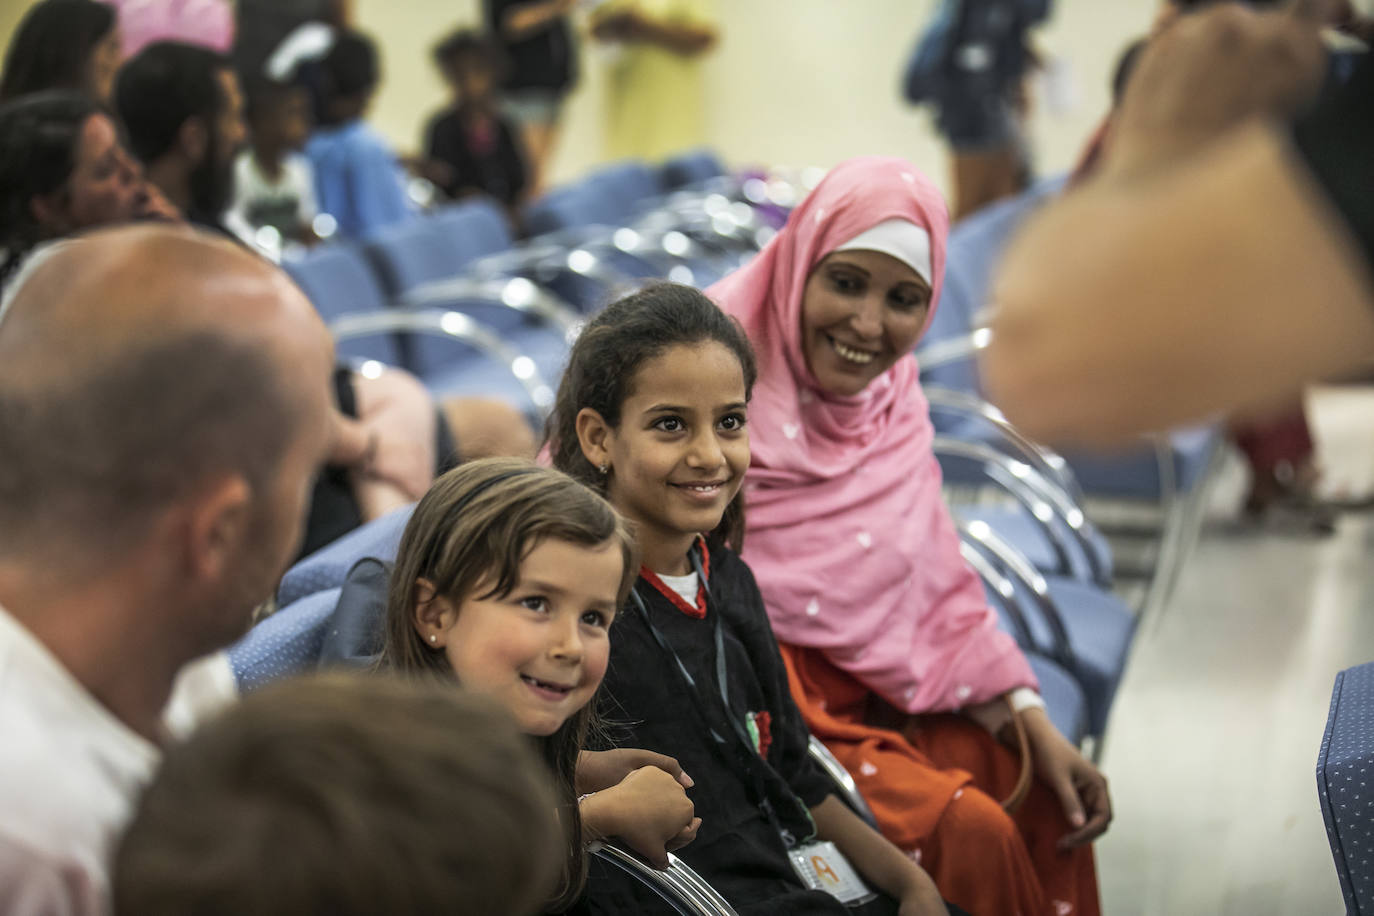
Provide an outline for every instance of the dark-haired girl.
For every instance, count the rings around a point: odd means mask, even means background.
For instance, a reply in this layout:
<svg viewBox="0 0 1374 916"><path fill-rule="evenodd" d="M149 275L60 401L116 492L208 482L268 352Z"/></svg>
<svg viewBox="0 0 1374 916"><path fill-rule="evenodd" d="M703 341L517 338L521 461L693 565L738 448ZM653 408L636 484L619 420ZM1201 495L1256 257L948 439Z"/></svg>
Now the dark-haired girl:
<svg viewBox="0 0 1374 916"><path fill-rule="evenodd" d="M575 346L558 397L549 443L555 466L602 492L634 525L644 562L612 641L604 701L607 718L623 724L625 742L676 757L695 780L693 799L702 822L696 841L679 854L742 913L862 913L941 914L947 911L923 869L860 820L834 794L827 778L808 756L808 734L788 689L786 673L753 577L737 554L743 522L737 497L750 459L746 412L756 373L753 355L740 327L692 289L663 283L615 302L590 323ZM648 913L654 906L641 889L610 876L591 883L587 900L593 912Z"/></svg>

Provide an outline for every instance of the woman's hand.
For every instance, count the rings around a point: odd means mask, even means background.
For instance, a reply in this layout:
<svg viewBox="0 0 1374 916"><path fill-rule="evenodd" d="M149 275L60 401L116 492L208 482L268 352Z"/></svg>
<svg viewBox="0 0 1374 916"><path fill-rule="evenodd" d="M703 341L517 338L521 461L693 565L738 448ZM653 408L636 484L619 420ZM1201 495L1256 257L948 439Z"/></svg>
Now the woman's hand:
<svg viewBox="0 0 1374 916"><path fill-rule="evenodd" d="M1062 851L1092 842L1105 832L1112 818L1112 809L1106 779L1096 767L1082 756L1077 749L1060 734L1050 721L1043 709L1033 708L1021 713L1029 741L1036 775L1052 789L1059 799L1067 819L1075 829L1059 839L1058 846Z"/></svg>
<svg viewBox="0 0 1374 916"><path fill-rule="evenodd" d="M589 839L618 837L657 868L666 869L669 864L667 853L690 843L695 837L702 820L694 815L694 805L677 779L655 765L631 771L619 784L585 798L580 805L585 831Z"/></svg>
<svg viewBox="0 0 1374 916"><path fill-rule="evenodd" d="M673 777L683 788L692 788L694 783L675 758L638 748L620 748L606 751L582 751L579 757L576 773L576 787L579 795L598 792L619 784L633 771L645 767L657 767Z"/></svg>

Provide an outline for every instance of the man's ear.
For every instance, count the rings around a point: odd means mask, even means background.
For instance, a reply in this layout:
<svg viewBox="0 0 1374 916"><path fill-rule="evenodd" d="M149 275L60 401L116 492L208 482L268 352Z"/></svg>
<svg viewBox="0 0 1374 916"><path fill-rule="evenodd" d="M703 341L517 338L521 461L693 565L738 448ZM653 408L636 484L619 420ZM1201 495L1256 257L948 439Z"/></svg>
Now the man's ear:
<svg viewBox="0 0 1374 916"><path fill-rule="evenodd" d="M189 509L188 555L193 577L211 581L220 580L232 573L244 550L245 543L253 534L253 488L241 474L225 474L203 487Z"/></svg>
<svg viewBox="0 0 1374 916"><path fill-rule="evenodd" d="M412 611L412 623L424 644L431 647L440 648L446 645L447 636L457 619L458 609L450 599L438 594L433 583L429 579L419 578L414 585L411 593Z"/></svg>
<svg viewBox="0 0 1374 916"><path fill-rule="evenodd" d="M615 431L604 419L599 412L591 408L582 408L575 417L575 427L583 455L595 467L609 469L611 462L611 449L614 443Z"/></svg>
<svg viewBox="0 0 1374 916"><path fill-rule="evenodd" d="M209 133L207 125L203 118L197 116L189 118L183 122L177 133L177 144L182 156L195 167L203 162L209 148Z"/></svg>

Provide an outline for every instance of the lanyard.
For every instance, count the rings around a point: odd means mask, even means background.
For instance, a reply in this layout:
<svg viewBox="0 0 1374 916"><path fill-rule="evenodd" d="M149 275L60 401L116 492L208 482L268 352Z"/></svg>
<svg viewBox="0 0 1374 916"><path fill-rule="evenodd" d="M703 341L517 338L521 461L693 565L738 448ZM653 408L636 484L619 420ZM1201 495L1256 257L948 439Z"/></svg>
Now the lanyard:
<svg viewBox="0 0 1374 916"><path fill-rule="evenodd" d="M698 554L694 547L689 553L689 558L707 597L708 617L712 621L717 689L722 712L746 754L742 762L748 772L758 805L790 850L796 843L795 835L781 826L765 788L765 782L761 767L786 784L761 755L744 727L733 714L730 706L727 665L724 647L723 628L719 612L709 614L710 588ZM714 726L706 697L672 645L655 625L646 604L638 592L637 587L631 590L631 597L651 636L663 652L671 657L679 677L696 703L697 709L716 747L729 766L737 765L729 751L729 742ZM792 801L805 812L805 805L789 791Z"/></svg>

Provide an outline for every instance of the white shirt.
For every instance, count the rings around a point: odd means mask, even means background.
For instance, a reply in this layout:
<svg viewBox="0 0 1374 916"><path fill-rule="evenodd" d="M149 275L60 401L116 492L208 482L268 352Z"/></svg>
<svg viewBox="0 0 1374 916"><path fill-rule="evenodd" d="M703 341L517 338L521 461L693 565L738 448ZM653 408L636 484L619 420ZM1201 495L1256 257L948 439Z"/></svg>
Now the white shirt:
<svg viewBox="0 0 1374 916"><path fill-rule="evenodd" d="M268 224L286 234L300 226L309 226L318 213L313 176L308 160L299 153L289 154L283 159L281 176L274 182L261 171L250 148L241 152L235 162L234 199L225 222L239 222L254 229Z"/></svg>
<svg viewBox="0 0 1374 916"><path fill-rule="evenodd" d="M657 574L659 579L681 597L690 607L696 607L697 600L699 593L699 582L697 573L694 571L684 576L672 576Z"/></svg>
<svg viewBox="0 0 1374 916"><path fill-rule="evenodd" d="M138 793L151 777L160 758L159 748L129 728L99 703L28 630L0 607L0 912L12 916L63 916L107 913L109 906L108 856L118 835L130 817ZM220 653L187 666L179 678L168 711L178 720L168 725L173 734L184 734L197 718L231 698L234 684L226 657Z"/></svg>

